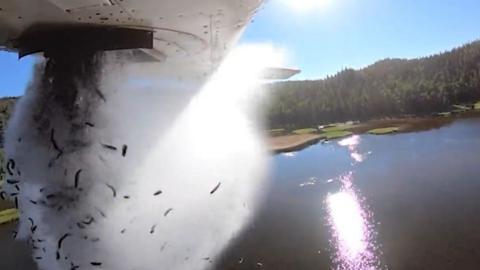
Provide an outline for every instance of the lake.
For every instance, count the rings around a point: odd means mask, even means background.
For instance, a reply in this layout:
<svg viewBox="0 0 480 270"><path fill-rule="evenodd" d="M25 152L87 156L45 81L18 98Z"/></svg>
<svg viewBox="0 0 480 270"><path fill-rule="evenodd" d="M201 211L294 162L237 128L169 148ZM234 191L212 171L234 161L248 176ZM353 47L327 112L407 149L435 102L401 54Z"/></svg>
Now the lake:
<svg viewBox="0 0 480 270"><path fill-rule="evenodd" d="M480 119L459 120L443 128L422 132L380 136L368 135L355 136L343 140L315 145L297 153L281 154L274 157L270 187L262 207L251 226L233 243L216 268L221 269L394 269L480 269Z"/></svg>
<svg viewBox="0 0 480 270"><path fill-rule="evenodd" d="M458 120L450 125L429 131L381 136L363 135L315 145L297 153L281 154L273 157L270 184L261 207L253 221L222 256L214 269L317 269L361 270L366 269L479 269L480 262L480 119ZM6 241L12 225L0 227L2 260L0 260L0 269L34 269L23 244Z"/></svg>

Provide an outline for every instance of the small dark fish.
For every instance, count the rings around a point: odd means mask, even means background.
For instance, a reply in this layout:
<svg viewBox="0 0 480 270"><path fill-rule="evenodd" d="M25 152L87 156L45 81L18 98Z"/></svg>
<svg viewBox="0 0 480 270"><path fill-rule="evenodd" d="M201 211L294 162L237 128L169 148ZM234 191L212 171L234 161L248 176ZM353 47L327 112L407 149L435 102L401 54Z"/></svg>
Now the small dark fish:
<svg viewBox="0 0 480 270"><path fill-rule="evenodd" d="M70 270L77 270L80 266L73 264L73 262L71 262L71 266Z"/></svg>
<svg viewBox="0 0 480 270"><path fill-rule="evenodd" d="M10 176L13 176L13 171L15 168L15 161L13 159L9 159L6 165L6 167L7 171Z"/></svg>
<svg viewBox="0 0 480 270"><path fill-rule="evenodd" d="M94 222L94 218L92 217L90 217L85 220L81 222L86 225L90 225Z"/></svg>
<svg viewBox="0 0 480 270"><path fill-rule="evenodd" d="M113 193L113 197L116 197L117 194L115 188L112 186L108 184L106 184L107 187L111 189Z"/></svg>
<svg viewBox="0 0 480 270"><path fill-rule="evenodd" d="M130 196L126 195L122 197L125 199L130 199Z"/></svg>
<svg viewBox="0 0 480 270"><path fill-rule="evenodd" d="M152 226L150 232L150 234L153 234L155 231L155 229L157 225L156 224Z"/></svg>
<svg viewBox="0 0 480 270"><path fill-rule="evenodd" d="M44 239L37 239L37 242L41 243L45 241Z"/></svg>
<svg viewBox="0 0 480 270"><path fill-rule="evenodd" d="M18 196L18 193L12 193L11 192L10 197L14 197Z"/></svg>
<svg viewBox="0 0 480 270"><path fill-rule="evenodd" d="M16 239L18 232L14 230L13 229L12 234L13 239Z"/></svg>
<svg viewBox="0 0 480 270"><path fill-rule="evenodd" d="M62 243L67 237L71 236L71 234L67 233L65 234L59 239L58 244L58 249L61 249Z"/></svg>
<svg viewBox="0 0 480 270"><path fill-rule="evenodd" d="M81 223L77 222L76 224L78 228L83 229L86 227Z"/></svg>
<svg viewBox="0 0 480 270"><path fill-rule="evenodd" d="M15 197L14 200L16 210L17 209L19 208L18 205L18 197Z"/></svg>
<svg viewBox="0 0 480 270"><path fill-rule="evenodd" d="M12 179L7 179L6 182L11 185L14 185L19 183L21 181Z"/></svg>
<svg viewBox="0 0 480 270"><path fill-rule="evenodd" d="M4 191L0 191L0 198L3 200L7 199L5 197L5 195L8 194Z"/></svg>
<svg viewBox="0 0 480 270"><path fill-rule="evenodd" d="M32 226L34 225L34 220L33 219L29 217L28 220L30 221Z"/></svg>
<svg viewBox="0 0 480 270"><path fill-rule="evenodd" d="M158 195L162 194L162 191L160 190L158 191L153 194L154 196L158 196Z"/></svg>
<svg viewBox="0 0 480 270"><path fill-rule="evenodd" d="M102 143L102 147L103 147L109 150L116 151L117 149L117 147L111 145L103 144Z"/></svg>
<svg viewBox="0 0 480 270"><path fill-rule="evenodd" d="M96 87L95 91L98 96L105 102L106 102L106 99L103 93L97 88Z"/></svg>
<svg viewBox="0 0 480 270"><path fill-rule="evenodd" d="M123 234L126 232L126 229L122 229L120 233Z"/></svg>
<svg viewBox="0 0 480 270"><path fill-rule="evenodd" d="M211 190L210 194L214 194L219 188L221 184L221 182L220 182L213 188L215 189Z"/></svg>
<svg viewBox="0 0 480 270"><path fill-rule="evenodd" d="M53 129L52 128L50 136L50 140L55 150L58 152L56 160L57 158L58 160L63 153L63 150L59 147L55 139L55 130Z"/></svg>
<svg viewBox="0 0 480 270"><path fill-rule="evenodd" d="M35 257L35 260L41 260L43 258L41 257Z"/></svg>
<svg viewBox="0 0 480 270"><path fill-rule="evenodd" d="M100 215L104 218L106 218L106 214L101 210L97 208L95 208L97 212L99 212Z"/></svg>
<svg viewBox="0 0 480 270"><path fill-rule="evenodd" d="M49 199L47 200L55 198L57 196L54 194L50 194L46 196L46 199Z"/></svg>
<svg viewBox="0 0 480 270"><path fill-rule="evenodd" d="M100 238L96 237L97 238L93 238L92 237L91 242L96 242L100 241Z"/></svg>
<svg viewBox="0 0 480 270"><path fill-rule="evenodd" d="M210 257L206 257L204 258L202 259L204 260L208 260L206 261L210 260Z"/></svg>
<svg viewBox="0 0 480 270"><path fill-rule="evenodd" d="M21 171L19 170L17 170L17 175L20 176L21 176Z"/></svg>
<svg viewBox="0 0 480 270"><path fill-rule="evenodd" d="M18 191L20 191L20 189L18 185L15 185L15 189Z"/></svg>
<svg viewBox="0 0 480 270"><path fill-rule="evenodd" d="M35 233L35 232L37 228L36 224L35 226L32 226L31 229L31 233Z"/></svg>
<svg viewBox="0 0 480 270"><path fill-rule="evenodd" d="M123 145L122 148L122 156L125 157L127 153L128 147L127 145Z"/></svg>
<svg viewBox="0 0 480 270"><path fill-rule="evenodd" d="M46 189L44 188L40 188L39 192L42 193L44 193L42 192Z"/></svg>
<svg viewBox="0 0 480 270"><path fill-rule="evenodd" d="M164 214L164 218L165 217L172 211L173 211L173 208L169 208Z"/></svg>
<svg viewBox="0 0 480 270"><path fill-rule="evenodd" d="M100 266L103 264L100 262L91 262L90 264L93 266Z"/></svg>
<svg viewBox="0 0 480 270"><path fill-rule="evenodd" d="M93 123L89 122L85 122L85 126L86 125L90 127L95 127L95 125Z"/></svg>
<svg viewBox="0 0 480 270"><path fill-rule="evenodd" d="M32 204L37 205L37 202L36 201L30 200L30 201Z"/></svg>
<svg viewBox="0 0 480 270"><path fill-rule="evenodd" d="M78 188L79 181L80 175L82 171L82 169L79 169L75 174L74 183L74 187L77 188Z"/></svg>
<svg viewBox="0 0 480 270"><path fill-rule="evenodd" d="M56 256L56 260L59 260L60 258L60 253L57 249Z"/></svg>

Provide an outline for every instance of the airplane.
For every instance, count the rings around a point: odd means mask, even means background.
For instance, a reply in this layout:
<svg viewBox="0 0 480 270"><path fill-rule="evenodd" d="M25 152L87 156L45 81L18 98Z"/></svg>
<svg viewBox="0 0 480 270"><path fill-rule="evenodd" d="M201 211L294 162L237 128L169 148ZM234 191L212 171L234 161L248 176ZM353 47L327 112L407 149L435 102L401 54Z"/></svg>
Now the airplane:
<svg viewBox="0 0 480 270"><path fill-rule="evenodd" d="M0 5L0 50L18 53L19 58L29 55L42 53L46 57L59 51L75 54L84 51L98 51L127 50L133 54L135 62L177 63L183 69L187 68L190 73L207 77L212 74L229 51L233 47L264 1L260 0L142 0L1 0ZM298 69L272 67L265 70L262 78L266 80L285 80L300 72ZM17 215L11 213L1 212L3 221L8 222L18 219Z"/></svg>
<svg viewBox="0 0 480 270"><path fill-rule="evenodd" d="M131 50L137 61L165 62L167 60L179 61L183 66L194 67L191 72L207 76L212 73L239 38L262 4L263 0L208 0L204 1L180 0L167 0L163 1L149 0L2 0L0 4L0 49L19 53L19 57L42 52L47 56L59 50L69 50L76 51L87 50L94 51ZM296 69L272 67L265 71L264 79L275 80L287 79L301 71Z"/></svg>

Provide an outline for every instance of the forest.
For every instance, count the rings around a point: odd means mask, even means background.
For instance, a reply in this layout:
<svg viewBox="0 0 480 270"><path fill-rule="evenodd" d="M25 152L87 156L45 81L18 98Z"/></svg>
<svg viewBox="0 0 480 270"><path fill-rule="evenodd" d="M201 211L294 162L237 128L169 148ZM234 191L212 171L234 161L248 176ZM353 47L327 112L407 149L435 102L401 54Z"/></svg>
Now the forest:
<svg viewBox="0 0 480 270"><path fill-rule="evenodd" d="M271 98L267 115L270 128L281 128L292 129L319 125L329 123L405 116L409 115L422 116L449 110L454 104L472 104L480 99L480 41L475 41L453 50L417 59L384 59L360 70L346 69L334 75L321 80L289 81L272 83L267 86L271 94Z"/></svg>

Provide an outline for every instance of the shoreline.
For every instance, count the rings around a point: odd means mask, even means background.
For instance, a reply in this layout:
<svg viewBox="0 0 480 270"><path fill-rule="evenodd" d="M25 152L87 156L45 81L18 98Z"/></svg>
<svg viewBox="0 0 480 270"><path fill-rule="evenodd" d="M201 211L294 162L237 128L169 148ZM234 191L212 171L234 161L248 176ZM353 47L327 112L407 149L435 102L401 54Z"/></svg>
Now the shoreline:
<svg viewBox="0 0 480 270"><path fill-rule="evenodd" d="M418 132L441 128L454 122L455 121L463 119L476 118L480 117L480 112L469 111L464 113L451 116L410 117L369 120L365 122L356 123L343 130L353 133L347 136L365 134L374 129L384 128L393 126L399 128L394 132L383 135L388 135L402 133ZM275 136L270 136L269 134L267 141L269 145L269 149L273 156L282 153L286 153L300 151L325 139L320 130L319 131L306 134L290 134ZM341 139L342 137L330 140ZM381 135L372 135L375 136L383 136Z"/></svg>

